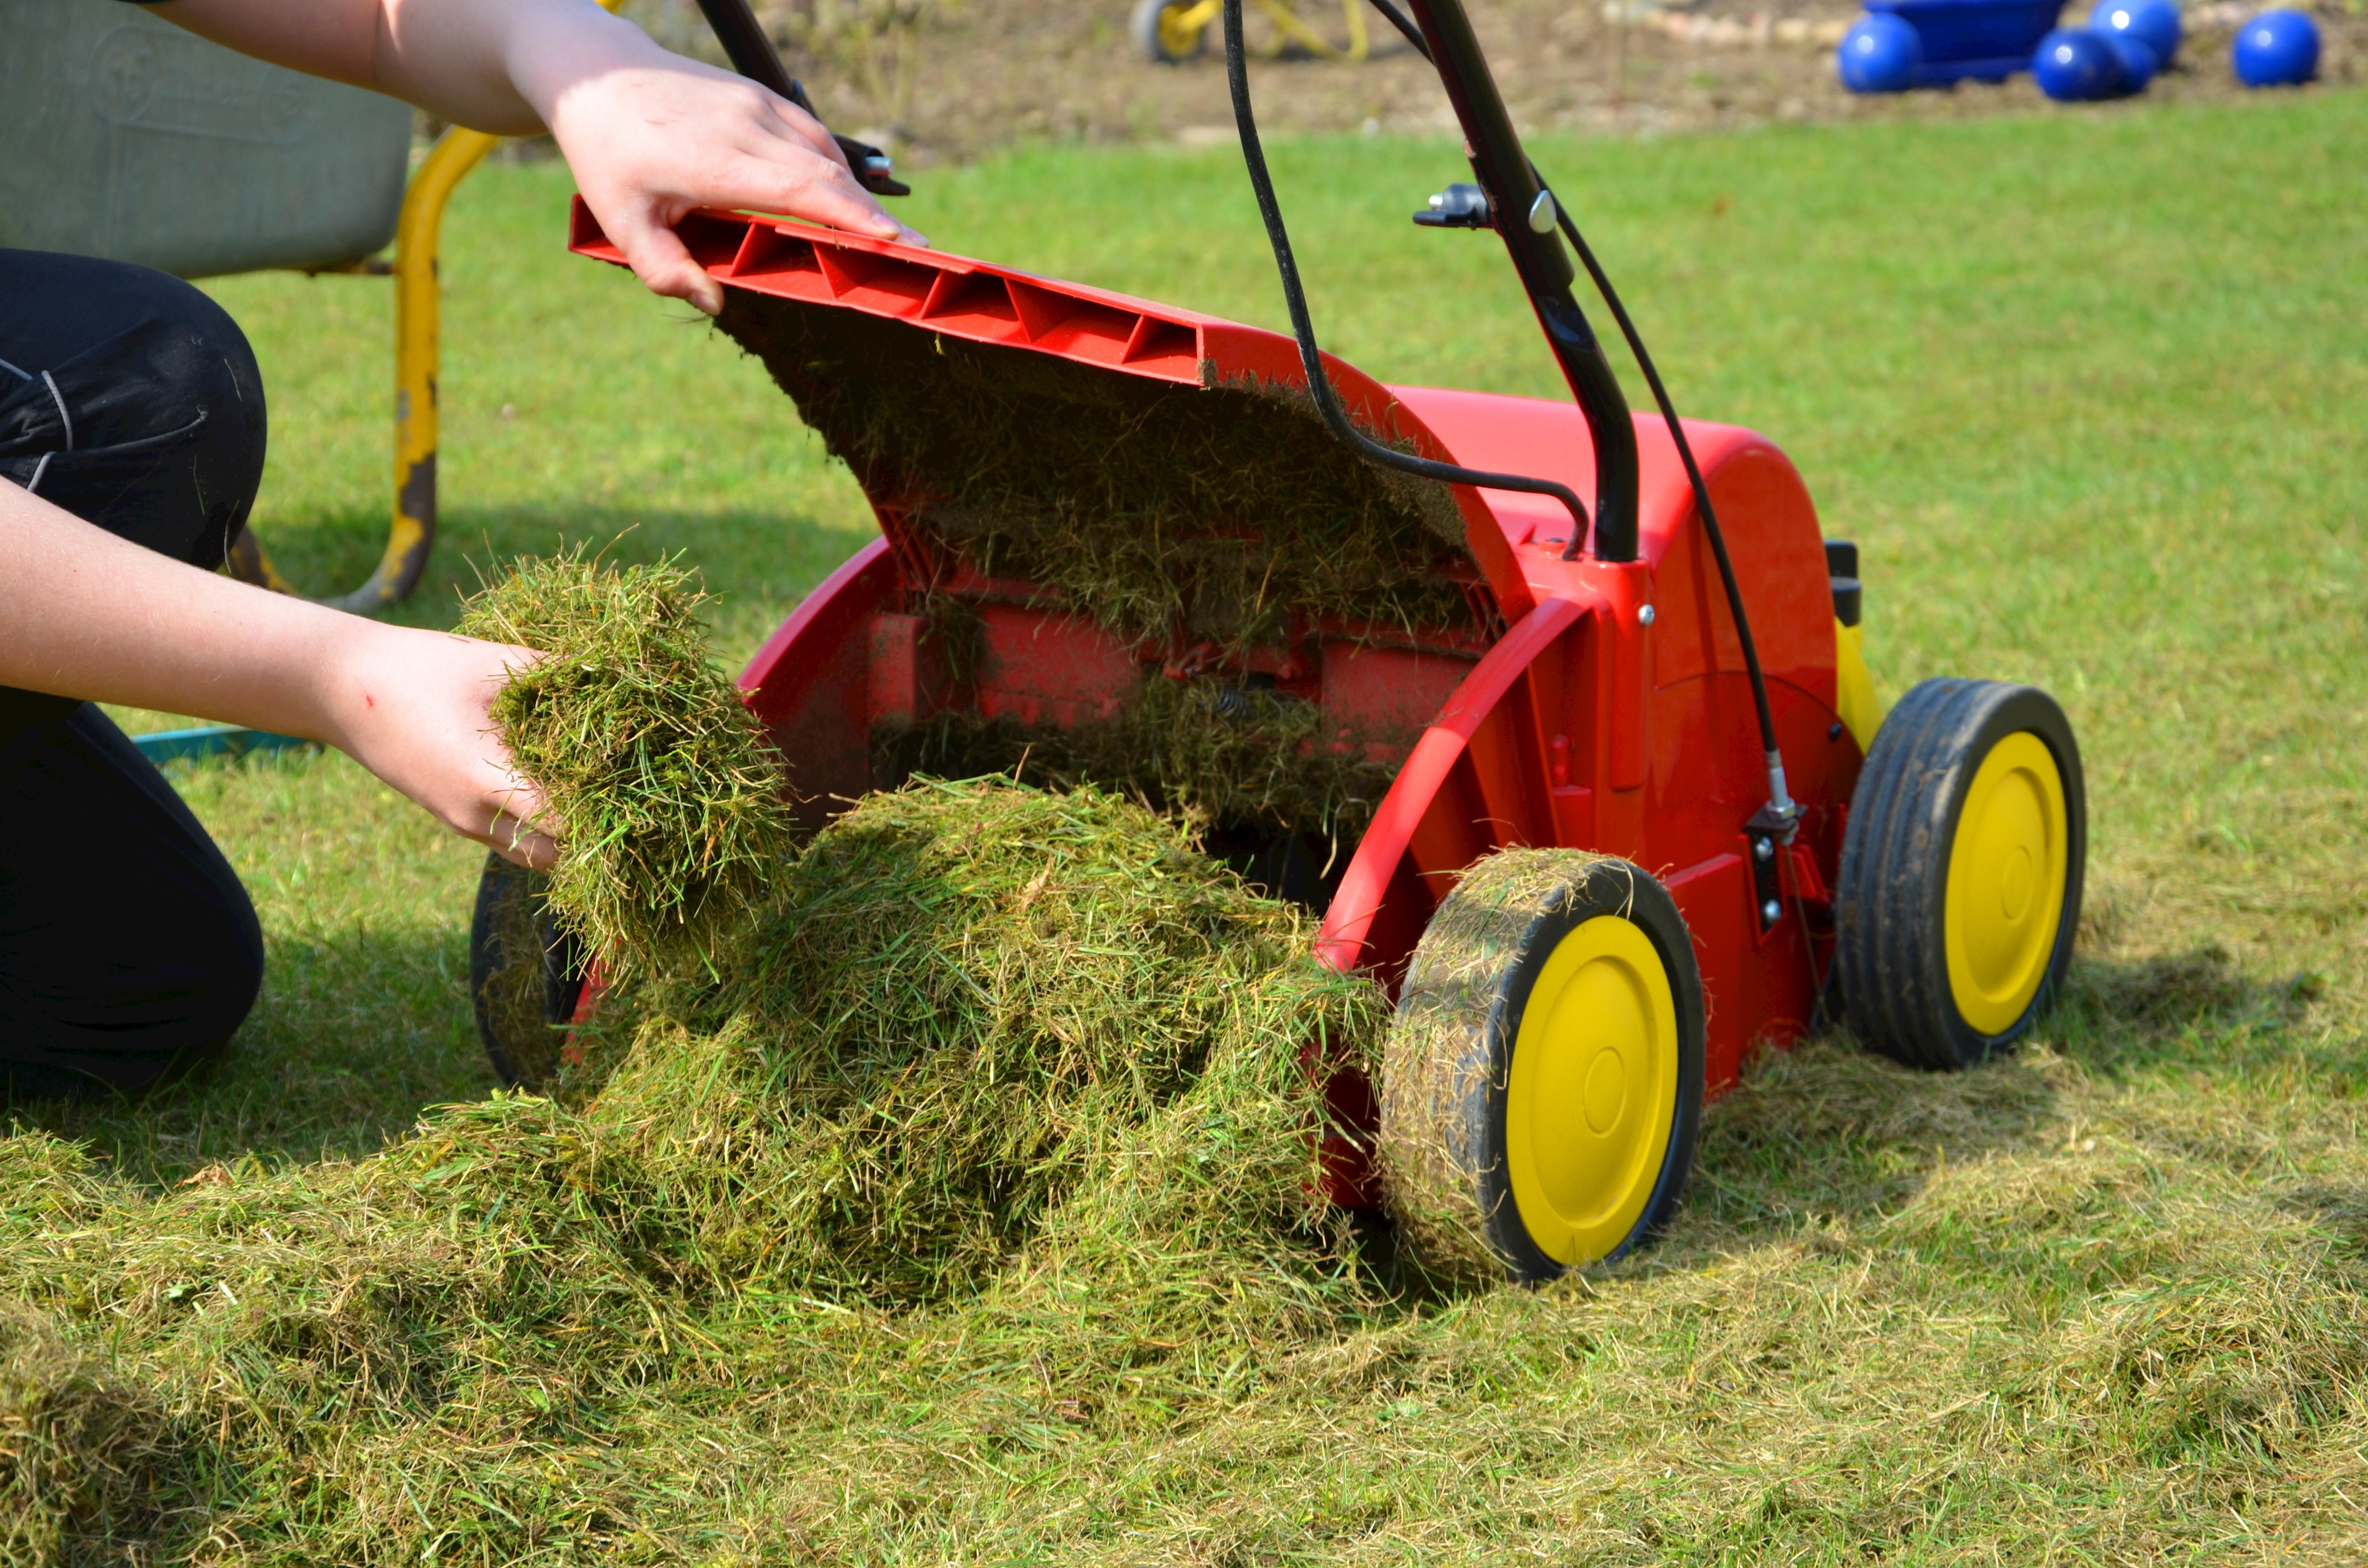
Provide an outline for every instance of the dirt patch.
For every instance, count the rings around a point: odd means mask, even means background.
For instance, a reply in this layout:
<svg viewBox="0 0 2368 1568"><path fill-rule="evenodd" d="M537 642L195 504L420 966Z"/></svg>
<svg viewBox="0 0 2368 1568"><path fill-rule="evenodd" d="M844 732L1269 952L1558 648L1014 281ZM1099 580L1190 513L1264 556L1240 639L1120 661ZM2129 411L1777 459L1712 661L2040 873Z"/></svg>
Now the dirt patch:
<svg viewBox="0 0 2368 1568"><path fill-rule="evenodd" d="M1474 22L1517 121L1524 130L1669 131L1737 127L1773 121L1932 120L2046 108L2027 74L2004 84L1864 98L1842 91L1834 75L1833 49L1856 6L1792 3L1667 7L1644 0L1468 0ZM890 131L908 165L967 159L1001 146L1039 140L1231 142L1233 131L1215 28L1199 59L1173 67L1144 62L1128 39L1127 0L966 0L922 30L911 66L909 108L879 103L854 85L850 72L792 49L791 69L806 79L826 118L842 130ZM1372 15L1372 55L1360 64L1287 58L1255 67L1260 124L1274 131L1440 133L1453 123L1429 69ZM2245 94L2226 64L2231 37L2252 6L2220 4L2188 7L2189 34L2178 62L2138 102L2224 100ZM2316 7L2324 37L2321 80L2328 86L2359 82L2368 71L2368 6L2336 0ZM717 56L690 0L636 0L627 11L669 45ZM1342 16L1331 0L1300 0L1300 15L1336 41L1347 38ZM1253 14L1247 28L1254 46L1269 24ZM2067 21L2086 15L2086 3L2066 7ZM775 32L791 36L784 7Z"/></svg>

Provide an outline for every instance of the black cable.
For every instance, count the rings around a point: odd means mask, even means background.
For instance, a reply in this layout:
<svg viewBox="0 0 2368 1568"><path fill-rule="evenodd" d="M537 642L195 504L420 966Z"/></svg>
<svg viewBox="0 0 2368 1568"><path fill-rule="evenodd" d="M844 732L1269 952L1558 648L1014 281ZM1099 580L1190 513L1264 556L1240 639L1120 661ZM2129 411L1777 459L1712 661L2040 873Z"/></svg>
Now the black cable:
<svg viewBox="0 0 2368 1568"><path fill-rule="evenodd" d="M1586 507L1573 490L1554 481L1475 470L1402 453L1373 440L1356 428L1340 405L1323 368L1304 290L1257 130L1249 97L1240 0L1224 0L1224 28L1227 71L1235 116L1247 169L1276 262L1310 392L1333 436L1371 462L1445 483L1554 496L1564 504L1573 517L1573 543L1585 539L1590 525Z"/></svg>
<svg viewBox="0 0 2368 1568"><path fill-rule="evenodd" d="M1772 767L1782 769L1767 687L1735 571L1703 478L1677 412L1645 346L1609 278L1580 233L1565 203L1554 197L1554 208L1561 228L1614 318L1656 403L1683 464L1737 630L1763 747ZM1431 53L1417 25L1390 0L1371 0L1372 4L1428 62ZM1532 162L1531 175L1551 198L1551 188ZM1782 790L1771 790L1780 808L1790 799Z"/></svg>
<svg viewBox="0 0 2368 1568"><path fill-rule="evenodd" d="M1705 482L1679 417L1641 336L1608 276L1580 233L1566 204L1552 197L1551 188L1532 162L1531 175L1552 199L1560 228L1573 246L1597 290L1611 312L1654 397L1682 461L1737 631L1770 778L1771 806L1787 823L1796 812L1786 788L1767 687L1736 573ZM1390 0L1370 0L1372 4L1427 62L1436 62L1417 26ZM1246 93L1236 90L1236 113L1247 120ZM1566 555L1576 555L1581 536L1574 534Z"/></svg>
<svg viewBox="0 0 2368 1568"><path fill-rule="evenodd" d="M1432 56L1428 42L1422 36L1417 26L1389 0L1370 0L1373 6L1406 40L1426 62L1432 62Z"/></svg>
<svg viewBox="0 0 2368 1568"><path fill-rule="evenodd" d="M1619 326L1658 406L1683 463L1734 619L1755 705L1763 748L1777 781L1781 782L1781 761L1767 687L1736 574L1702 472L1673 403L1639 334L1608 277L1577 227L1565 205L1555 197L1554 204L1561 228ZM1789 795L1777 788L1773 802L1781 809L1789 802ZM1542 189L1551 190L1532 163L1531 168Z"/></svg>

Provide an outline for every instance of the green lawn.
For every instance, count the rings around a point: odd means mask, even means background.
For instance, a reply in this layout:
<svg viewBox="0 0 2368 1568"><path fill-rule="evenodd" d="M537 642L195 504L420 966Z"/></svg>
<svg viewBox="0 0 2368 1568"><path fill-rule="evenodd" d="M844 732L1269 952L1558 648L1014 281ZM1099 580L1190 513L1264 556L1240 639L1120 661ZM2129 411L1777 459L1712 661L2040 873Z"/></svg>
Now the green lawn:
<svg viewBox="0 0 2368 1568"><path fill-rule="evenodd" d="M846 1554L938 1561L1085 1554L1152 1560L2307 1561L2368 1549L2368 1152L2359 1122L2368 1083L2368 592L2360 517L2368 493L2368 96L2323 93L2174 111L2136 106L1946 125L1792 129L1648 142L1547 140L1534 149L1625 290L1685 411L1763 429L1801 465L1829 532L1863 544L1871 660L1887 696L1944 672L2032 679L2062 698L2080 733L2091 785L2091 908L2072 1005L2015 1061L1951 1081L1893 1073L1825 1043L1760 1074L1709 1118L1690 1217L1653 1259L1568 1290L1485 1297L1358 1337L1330 1364L1297 1368L1157 1461L1082 1437L1053 1441L1025 1488L938 1465L939 1496L854 1481L804 1540ZM735 663L869 528L860 497L761 375L694 314L564 250L564 170L488 166L462 188L447 228L442 541L408 619L449 624L461 589L506 556L588 539L634 559L683 551L722 597L718 641ZM97 1111L19 1110L159 1182L250 1153L268 1161L367 1152L428 1106L489 1092L464 994L466 922L478 858L340 757L194 767L176 777L250 882L271 945L265 997L223 1067L153 1105ZM1460 167L1451 144L1366 139L1284 142L1273 153L1327 347L1385 378L1550 394L1555 378L1490 238L1415 231L1405 215ZM906 214L947 248L1272 325L1281 316L1269 264L1233 152L1057 150L926 176ZM383 283L271 275L210 285L253 335L273 398L274 453L256 519L283 570L320 591L359 581L383 538L391 312Z"/></svg>

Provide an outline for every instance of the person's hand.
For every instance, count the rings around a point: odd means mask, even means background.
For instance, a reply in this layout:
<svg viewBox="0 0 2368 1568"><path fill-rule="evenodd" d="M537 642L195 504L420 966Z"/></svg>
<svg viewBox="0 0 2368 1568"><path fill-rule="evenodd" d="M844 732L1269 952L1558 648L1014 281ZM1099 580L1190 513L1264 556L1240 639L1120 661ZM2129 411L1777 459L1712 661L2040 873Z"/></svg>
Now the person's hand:
<svg viewBox="0 0 2368 1568"><path fill-rule="evenodd" d="M855 178L832 138L813 117L746 79L665 51L636 27L584 0L173 0L160 14L211 40L293 68L358 84L404 99L450 121L498 134L529 135L547 128L564 153L585 199L637 276L653 290L719 312L723 292L677 238L672 226L697 206L757 210L918 245L928 242L886 212Z"/></svg>
<svg viewBox="0 0 2368 1568"><path fill-rule="evenodd" d="M545 870L556 860L557 847L542 821L546 802L534 783L518 776L494 726L490 707L511 669L539 657L531 650L487 642L442 632L363 623L368 628L347 642L328 679L327 704L335 733L328 739L458 834L484 844L514 863Z"/></svg>
<svg viewBox="0 0 2368 1568"><path fill-rule="evenodd" d="M586 202L640 280L655 294L686 300L712 316L723 308L722 288L689 253L673 227L697 207L741 208L796 217L883 239L925 245L928 241L887 212L858 182L828 131L807 113L746 79L653 50L654 61L586 74L558 90L544 113Z"/></svg>

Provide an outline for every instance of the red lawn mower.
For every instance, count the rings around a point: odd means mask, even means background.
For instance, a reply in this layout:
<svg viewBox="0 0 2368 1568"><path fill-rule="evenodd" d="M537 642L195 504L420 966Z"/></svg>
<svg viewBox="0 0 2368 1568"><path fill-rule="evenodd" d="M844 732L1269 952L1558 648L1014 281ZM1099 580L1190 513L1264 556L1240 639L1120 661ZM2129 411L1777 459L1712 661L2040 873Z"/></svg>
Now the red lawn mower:
<svg viewBox="0 0 2368 1568"><path fill-rule="evenodd" d="M727 292L724 327L757 350L864 485L882 528L777 630L740 683L780 744L810 823L929 760L909 739L951 722L1053 745L1184 690L1281 725L1293 757L1378 769L1379 787L1354 816L1211 822L1211 843L1254 880L1321 913L1320 957L1390 988L1398 1010L1378 1081L1320 1062L1343 1128L1326 1151L1336 1199L1390 1210L1431 1260L1529 1280L1623 1255L1668 1221L1686 1185L1703 1101L1735 1082L1747 1055L1840 1016L1869 1047L1925 1068L1975 1064L2026 1031L2066 972L2078 916L2086 833L2081 761L2062 710L2037 688L1975 680L1928 680L1884 714L1861 656L1858 551L1826 538L1798 472L1769 439L1739 427L1679 420L1632 323L1569 214L1521 149L1459 0L1373 3L1438 72L1464 131L1474 179L1435 196L1417 223L1497 232L1575 402L1382 384L1319 352L1250 109L1237 0L1225 0L1224 41L1238 129L1295 332L1289 336L972 260L766 217L702 211L679 233ZM1058 551L1004 547L976 502L983 473L999 507L1065 517L1089 553L1158 531L1177 592L1130 624L1081 610ZM1397 517L1386 613L1308 588L1380 517ZM1620 327L1659 409L1635 417L1571 288L1583 267ZM736 0L705 0L741 70L793 97L794 88ZM1189 563L1272 550L1253 613ZM1159 505L1118 524L1080 502L1121 472ZM503 960L486 917L514 875L494 861L480 905L477 983ZM1332 544L1277 573L1282 516ZM548 1016L568 1020L581 987L552 948ZM583 256L622 260L579 202L571 244ZM480 1010L497 1066L517 1049Z"/></svg>

